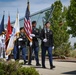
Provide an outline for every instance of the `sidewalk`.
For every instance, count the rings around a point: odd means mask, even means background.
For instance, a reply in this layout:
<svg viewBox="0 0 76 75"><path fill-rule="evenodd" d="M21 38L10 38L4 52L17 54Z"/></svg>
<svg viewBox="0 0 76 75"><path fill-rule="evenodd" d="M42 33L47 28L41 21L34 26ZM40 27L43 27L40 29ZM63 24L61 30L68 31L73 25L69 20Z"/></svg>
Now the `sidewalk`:
<svg viewBox="0 0 76 75"><path fill-rule="evenodd" d="M49 68L49 62L50 61L46 60L46 65L47 69L44 69L40 67L35 66L35 59L34 61L33 59L32 64L31 66L25 65L22 66L24 67L32 67L36 68L36 69L40 74L41 75L76 75L76 63L70 62L62 62L54 61L54 66L55 64L56 68L52 70L50 68L49 70L50 66ZM20 62L21 62L21 61L20 60ZM40 62L41 62L41 61L40 60Z"/></svg>

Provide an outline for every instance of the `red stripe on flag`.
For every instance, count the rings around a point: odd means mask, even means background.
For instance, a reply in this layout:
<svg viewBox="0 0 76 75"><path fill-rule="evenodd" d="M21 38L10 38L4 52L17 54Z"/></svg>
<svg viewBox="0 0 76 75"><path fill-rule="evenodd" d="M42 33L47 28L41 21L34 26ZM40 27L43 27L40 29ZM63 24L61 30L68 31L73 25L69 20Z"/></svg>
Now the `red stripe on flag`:
<svg viewBox="0 0 76 75"><path fill-rule="evenodd" d="M32 29L31 24L29 20L27 21L25 17L24 21L24 25L25 33L27 37L30 41L32 41L32 37L31 39L30 35L32 31Z"/></svg>

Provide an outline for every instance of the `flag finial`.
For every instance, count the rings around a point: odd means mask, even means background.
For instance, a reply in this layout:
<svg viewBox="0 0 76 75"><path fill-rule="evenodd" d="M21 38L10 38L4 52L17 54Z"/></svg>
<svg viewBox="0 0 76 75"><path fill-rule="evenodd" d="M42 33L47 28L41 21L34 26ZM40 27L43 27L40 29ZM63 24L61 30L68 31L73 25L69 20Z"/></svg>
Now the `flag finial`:
<svg viewBox="0 0 76 75"><path fill-rule="evenodd" d="M29 0L27 0L27 4L29 4Z"/></svg>

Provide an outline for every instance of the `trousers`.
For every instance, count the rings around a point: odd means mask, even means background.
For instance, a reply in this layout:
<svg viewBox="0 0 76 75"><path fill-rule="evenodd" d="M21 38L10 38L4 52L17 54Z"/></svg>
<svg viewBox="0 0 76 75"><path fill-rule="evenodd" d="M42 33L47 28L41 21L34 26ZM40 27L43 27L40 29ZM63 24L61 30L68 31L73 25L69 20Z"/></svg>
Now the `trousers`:
<svg viewBox="0 0 76 75"><path fill-rule="evenodd" d="M29 47L29 56L27 57L30 57L28 61L28 63L31 63L32 57L33 50L35 55L36 64L39 64L39 60L38 55L39 47L34 47L30 49Z"/></svg>
<svg viewBox="0 0 76 75"><path fill-rule="evenodd" d="M52 47L48 47L42 46L42 54L41 52L42 56L41 54L42 62L42 66L45 66L45 62L46 50L48 51L49 60L50 66L53 66L52 59Z"/></svg>
<svg viewBox="0 0 76 75"><path fill-rule="evenodd" d="M14 53L14 58L15 60L19 59L20 52L17 46L14 46L13 55ZM22 52L22 56L23 60L26 60L26 47L23 47L21 48Z"/></svg>

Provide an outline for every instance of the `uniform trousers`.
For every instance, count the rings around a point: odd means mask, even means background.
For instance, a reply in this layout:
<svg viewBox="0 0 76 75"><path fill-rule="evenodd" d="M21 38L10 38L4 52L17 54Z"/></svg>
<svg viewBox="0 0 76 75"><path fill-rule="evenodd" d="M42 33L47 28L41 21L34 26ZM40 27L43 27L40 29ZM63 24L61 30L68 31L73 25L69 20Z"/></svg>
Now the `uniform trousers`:
<svg viewBox="0 0 76 75"><path fill-rule="evenodd" d="M31 53L29 55L30 57L28 61L29 64L31 64L32 57L33 50L34 52L35 56L36 64L39 64L38 51L39 53L39 47L34 47L36 46L32 47L31 49L29 47L29 50L32 50L32 51L28 51Z"/></svg>
<svg viewBox="0 0 76 75"><path fill-rule="evenodd" d="M42 66L44 67L45 66L45 62L46 50L48 51L49 60L50 66L50 67L53 66L52 59L52 47L48 47L42 46Z"/></svg>
<svg viewBox="0 0 76 75"><path fill-rule="evenodd" d="M14 46L13 55L14 53L14 58L15 60L19 59L20 52L17 46ZM23 60L27 61L26 60L26 47L22 47L21 50L22 50L22 54Z"/></svg>

